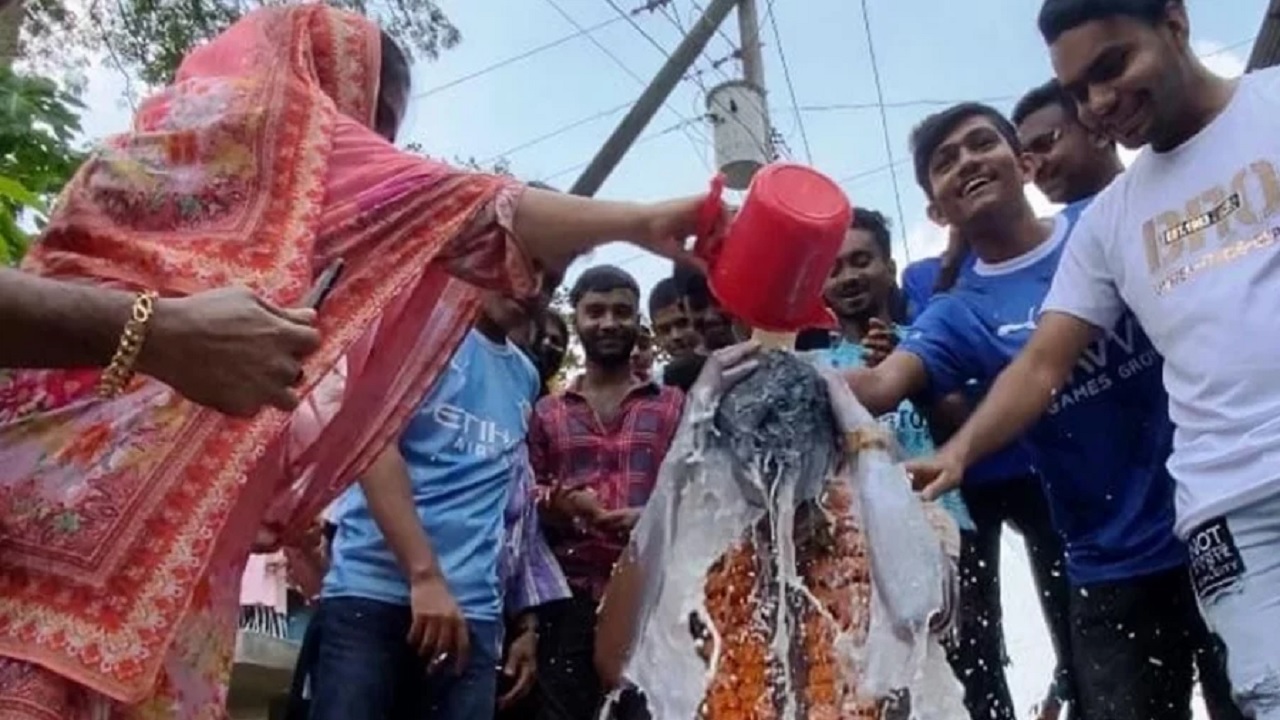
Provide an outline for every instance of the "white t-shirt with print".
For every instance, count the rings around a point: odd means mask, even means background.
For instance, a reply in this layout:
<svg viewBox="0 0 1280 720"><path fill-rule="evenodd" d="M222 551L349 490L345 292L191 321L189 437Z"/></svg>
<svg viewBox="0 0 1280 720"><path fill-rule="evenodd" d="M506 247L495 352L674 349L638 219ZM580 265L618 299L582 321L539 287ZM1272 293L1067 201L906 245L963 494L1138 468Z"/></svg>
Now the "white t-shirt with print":
<svg viewBox="0 0 1280 720"><path fill-rule="evenodd" d="M1165 359L1164 379L1176 432L1169 468L1177 483L1177 532L1184 538L1200 524L1280 491L1280 68L1245 75L1226 109L1196 135L1168 153L1142 152L1129 169L1098 196L1082 216L1067 247L1043 310L1067 313L1101 327L1112 327L1127 304Z"/></svg>

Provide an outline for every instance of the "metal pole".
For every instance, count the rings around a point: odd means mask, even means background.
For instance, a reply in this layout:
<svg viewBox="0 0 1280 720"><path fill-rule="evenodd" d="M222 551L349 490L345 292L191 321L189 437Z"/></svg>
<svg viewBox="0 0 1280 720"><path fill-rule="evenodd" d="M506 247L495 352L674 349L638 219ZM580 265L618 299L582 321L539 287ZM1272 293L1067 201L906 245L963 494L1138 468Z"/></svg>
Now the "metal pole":
<svg viewBox="0 0 1280 720"><path fill-rule="evenodd" d="M712 0L702 15L662 67L634 105L600 149L570 190L572 194L590 197L596 193L696 59L738 0Z"/></svg>

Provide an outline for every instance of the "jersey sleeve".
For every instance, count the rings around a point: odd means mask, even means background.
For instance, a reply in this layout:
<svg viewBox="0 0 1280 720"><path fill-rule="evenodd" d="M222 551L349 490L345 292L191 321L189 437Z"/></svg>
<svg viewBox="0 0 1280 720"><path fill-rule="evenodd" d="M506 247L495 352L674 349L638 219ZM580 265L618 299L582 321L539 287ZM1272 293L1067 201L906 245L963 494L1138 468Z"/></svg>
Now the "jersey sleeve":
<svg viewBox="0 0 1280 720"><path fill-rule="evenodd" d="M1104 246L1105 232L1104 213L1095 200L1095 205L1088 208L1078 222L1067 242L1049 292L1042 306L1042 312L1054 311L1073 316L1100 328L1112 328L1126 307L1120 297Z"/></svg>
<svg viewBox="0 0 1280 720"><path fill-rule="evenodd" d="M915 355L923 363L929 382L929 397L941 397L964 387L965 383L981 373L972 345L973 339L980 336L981 328L969 327L964 309L951 296L939 296L932 301L913 325L904 330L898 349Z"/></svg>

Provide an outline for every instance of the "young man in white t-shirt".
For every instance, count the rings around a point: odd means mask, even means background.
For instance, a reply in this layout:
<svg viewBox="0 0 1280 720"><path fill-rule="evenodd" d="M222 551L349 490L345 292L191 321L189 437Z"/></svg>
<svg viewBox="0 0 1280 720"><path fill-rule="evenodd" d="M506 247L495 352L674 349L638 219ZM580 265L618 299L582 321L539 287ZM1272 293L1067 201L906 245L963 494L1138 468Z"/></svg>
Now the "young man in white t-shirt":
<svg viewBox="0 0 1280 720"><path fill-rule="evenodd" d="M1110 328L1127 305L1165 358L1164 378L1177 431L1169 467L1177 485L1177 533L1190 544L1192 574L1203 614L1228 647L1228 668L1237 700L1246 714L1261 720L1280 720L1280 528L1280 70L1265 70L1232 82L1212 75L1196 58L1190 47L1188 18L1182 0L1046 0L1039 17L1059 82L1078 102L1082 123L1132 149L1149 145L1126 172L1098 196L1075 227L1031 342L1004 372L968 423L935 457L912 466L916 482L931 497L960 483L965 467L1014 438L1045 411L1100 328Z"/></svg>

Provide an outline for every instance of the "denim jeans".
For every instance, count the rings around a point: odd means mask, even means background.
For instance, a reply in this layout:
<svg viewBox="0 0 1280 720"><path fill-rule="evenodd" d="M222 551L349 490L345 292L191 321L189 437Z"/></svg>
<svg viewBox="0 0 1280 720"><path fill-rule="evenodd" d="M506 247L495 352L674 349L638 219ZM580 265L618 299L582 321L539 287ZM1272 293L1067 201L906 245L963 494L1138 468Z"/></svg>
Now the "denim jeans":
<svg viewBox="0 0 1280 720"><path fill-rule="evenodd" d="M1235 700L1246 716L1261 720L1280 720L1280 604L1280 493L1230 512L1193 530L1189 536L1192 576L1201 610L1210 629L1220 637L1226 648L1227 669Z"/></svg>
<svg viewBox="0 0 1280 720"><path fill-rule="evenodd" d="M492 717L502 632L501 621L468 621L471 645L469 663L459 675L446 668L429 674L426 664L405 641L412 621L409 607L354 597L323 598L313 620L315 648L309 679L309 720L473 720Z"/></svg>

